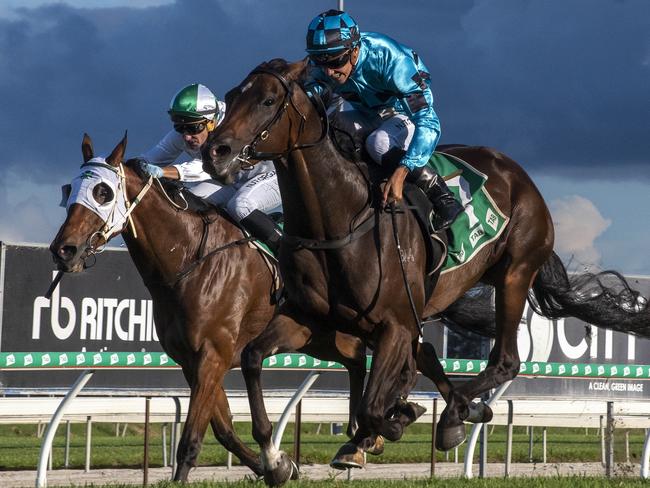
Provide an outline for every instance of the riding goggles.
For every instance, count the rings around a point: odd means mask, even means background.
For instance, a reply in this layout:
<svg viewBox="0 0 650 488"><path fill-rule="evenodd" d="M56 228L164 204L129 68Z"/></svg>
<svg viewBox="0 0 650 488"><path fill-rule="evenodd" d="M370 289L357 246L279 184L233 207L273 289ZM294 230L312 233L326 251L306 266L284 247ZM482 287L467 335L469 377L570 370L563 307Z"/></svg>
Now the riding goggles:
<svg viewBox="0 0 650 488"><path fill-rule="evenodd" d="M178 124L174 124L174 128L178 133L183 134L192 135L196 135L204 131L207 126L207 122L200 122L196 123L192 123L188 124L186 123Z"/></svg>
<svg viewBox="0 0 650 488"><path fill-rule="evenodd" d="M333 55L331 53L317 54L310 54L310 59L318 66L326 68L335 69L340 68L345 65L350 61L352 50L348 49L342 53Z"/></svg>

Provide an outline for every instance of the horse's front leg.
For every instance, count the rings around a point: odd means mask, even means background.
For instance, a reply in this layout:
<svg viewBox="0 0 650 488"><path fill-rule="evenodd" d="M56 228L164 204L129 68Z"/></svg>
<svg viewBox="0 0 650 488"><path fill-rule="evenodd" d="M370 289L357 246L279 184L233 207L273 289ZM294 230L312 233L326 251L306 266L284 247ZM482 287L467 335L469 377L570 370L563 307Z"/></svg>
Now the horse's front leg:
<svg viewBox="0 0 650 488"><path fill-rule="evenodd" d="M246 383L253 426L252 433L261 450L261 458L264 475L264 481L271 486L278 486L284 484L290 477L298 475L296 466L286 453L277 449L272 442L272 427L265 407L261 381L262 363L265 358L274 354L299 350L311 336L311 330L287 315L281 313L274 318L266 329L256 338L248 344L242 353L241 369Z"/></svg>
<svg viewBox="0 0 650 488"><path fill-rule="evenodd" d="M215 392L221 385L221 380L225 374L226 368L221 357L208 343L204 343L194 358L196 362L194 368L188 364L184 365L183 370L191 389L190 403L187 417L179 443L177 454L177 468L173 481L187 481L189 472L196 464L206 430L215 408Z"/></svg>
<svg viewBox="0 0 650 488"><path fill-rule="evenodd" d="M218 441L229 451L238 457L243 464L247 466L258 476L264 475L259 455L246 446L235 432L232 421L228 400L222 386L216 390L215 409L211 421L212 429Z"/></svg>
<svg viewBox="0 0 650 488"><path fill-rule="evenodd" d="M362 398L366 373L366 345L360 338L341 332L333 332L329 329L314 331L311 341L299 351L324 360L331 360L341 363L348 370L350 388L349 411L349 420L347 430L348 437L352 438L358 429L357 414ZM347 442L333 458L329 465L337 469L360 468L365 466L365 453L355 445ZM372 446L364 452L379 456L383 451L383 438L375 434L361 444Z"/></svg>
<svg viewBox="0 0 650 488"><path fill-rule="evenodd" d="M373 435L379 434L392 441L398 440L403 435L403 426L398 419L385 418L389 408L393 406L396 394L407 395L414 382L416 371L411 344L410 334L399 324L392 322L388 322L377 326L380 328L376 343L370 374L358 413L359 429L351 441L364 451L373 447L366 444Z"/></svg>

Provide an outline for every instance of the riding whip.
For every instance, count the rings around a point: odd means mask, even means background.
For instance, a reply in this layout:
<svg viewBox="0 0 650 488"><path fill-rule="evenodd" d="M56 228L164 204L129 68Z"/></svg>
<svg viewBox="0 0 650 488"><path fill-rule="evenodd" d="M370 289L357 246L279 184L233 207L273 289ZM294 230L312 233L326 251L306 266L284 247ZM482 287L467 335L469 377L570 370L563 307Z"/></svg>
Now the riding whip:
<svg viewBox="0 0 650 488"><path fill-rule="evenodd" d="M50 299L54 291L57 287L61 280L64 274L64 271L60 270L59 270L53 281L51 283L47 291L44 295L46 299Z"/></svg>

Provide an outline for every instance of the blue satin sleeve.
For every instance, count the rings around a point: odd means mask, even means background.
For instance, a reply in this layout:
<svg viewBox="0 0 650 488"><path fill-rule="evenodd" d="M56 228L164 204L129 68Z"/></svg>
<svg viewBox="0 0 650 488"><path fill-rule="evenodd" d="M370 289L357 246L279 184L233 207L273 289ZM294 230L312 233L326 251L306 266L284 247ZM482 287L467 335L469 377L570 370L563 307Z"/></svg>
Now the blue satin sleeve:
<svg viewBox="0 0 650 488"><path fill-rule="evenodd" d="M387 88L392 91L399 94L400 102L403 113L407 115L415 126L414 134L406 153L400 164L411 170L425 165L434 151L440 137L441 129L438 117L433 107L433 96L429 84L429 75L425 70L420 70L412 57L402 53L391 57L385 68Z"/></svg>

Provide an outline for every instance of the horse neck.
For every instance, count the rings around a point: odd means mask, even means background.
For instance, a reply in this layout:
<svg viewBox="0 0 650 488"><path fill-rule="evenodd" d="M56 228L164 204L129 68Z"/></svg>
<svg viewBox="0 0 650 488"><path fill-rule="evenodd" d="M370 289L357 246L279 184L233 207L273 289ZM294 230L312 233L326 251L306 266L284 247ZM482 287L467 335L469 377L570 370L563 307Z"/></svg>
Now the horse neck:
<svg viewBox="0 0 650 488"><path fill-rule="evenodd" d="M287 233L315 239L327 239L336 238L346 234L355 226L362 222L368 206L368 186L360 167L343 157L335 148L328 136L323 142L310 148L294 151L287 157L287 167L278 167L278 175L283 204L285 225Z"/></svg>
<svg viewBox="0 0 650 488"><path fill-rule="evenodd" d="M129 225L123 235L125 243L134 262L146 284L172 283L178 273L184 269L196 258L203 230L203 221L196 213L177 210L168 202L155 182L152 188L143 196L141 201L131 214L137 237L135 237ZM138 194L143 185L139 178L134 176L127 179L127 194L131 200ZM217 226L212 225L211 234L220 232L214 230Z"/></svg>

